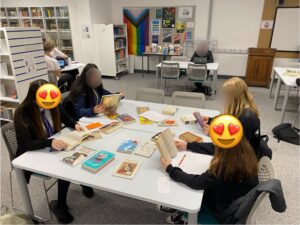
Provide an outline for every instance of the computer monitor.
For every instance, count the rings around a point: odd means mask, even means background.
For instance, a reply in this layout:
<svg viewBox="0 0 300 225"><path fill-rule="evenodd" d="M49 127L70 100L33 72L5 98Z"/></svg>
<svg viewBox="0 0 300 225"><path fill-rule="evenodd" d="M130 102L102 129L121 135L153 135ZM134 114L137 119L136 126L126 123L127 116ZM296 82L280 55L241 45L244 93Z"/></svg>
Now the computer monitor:
<svg viewBox="0 0 300 225"><path fill-rule="evenodd" d="M63 68L65 67L65 60L63 59L57 59L58 63L62 69Z"/></svg>

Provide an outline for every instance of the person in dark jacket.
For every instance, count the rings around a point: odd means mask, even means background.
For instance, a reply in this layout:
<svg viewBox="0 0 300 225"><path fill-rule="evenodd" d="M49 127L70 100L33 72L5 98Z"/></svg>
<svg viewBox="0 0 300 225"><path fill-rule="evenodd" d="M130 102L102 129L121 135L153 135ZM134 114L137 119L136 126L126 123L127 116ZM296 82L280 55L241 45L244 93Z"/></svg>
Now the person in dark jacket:
<svg viewBox="0 0 300 225"><path fill-rule="evenodd" d="M210 218L214 219L213 223L223 223L220 216L224 210L230 206L235 200L245 195L258 184L257 169L258 171L258 161L251 146L245 137L243 137L239 144L232 148L226 149L215 147L214 156L207 171L199 175L185 173L178 167L172 166L171 162L166 160L161 156L161 161L163 168L169 175L172 180L182 183L195 190L204 190L204 195L201 209L198 215L200 220L198 223L203 224L201 220L202 213L201 210L206 210L206 212L210 214ZM181 217L175 216L172 222L177 223L183 223Z"/></svg>
<svg viewBox="0 0 300 225"><path fill-rule="evenodd" d="M209 45L207 41L201 41L198 45L195 52L192 57L191 56L190 62L195 62L195 58L205 58L207 62L208 63L212 63L214 62L214 58L212 53L209 49ZM196 92L205 93L205 89L202 84L203 83L195 82L196 89L193 90L193 92ZM207 74L207 78L210 72L208 69Z"/></svg>
<svg viewBox="0 0 300 225"><path fill-rule="evenodd" d="M105 109L103 105L101 105L101 99L103 95L109 95L112 93L104 88L101 77L101 72L95 64L88 63L84 68L81 74L74 83L72 87L69 95L64 103L64 106L67 111L74 119L78 120L82 117L91 117L104 112ZM123 98L125 94L122 90L120 93Z"/></svg>
<svg viewBox="0 0 300 225"><path fill-rule="evenodd" d="M67 145L64 141L53 138L49 139L53 134L59 132L62 128L62 123L69 127L79 131L84 130L81 126L67 114L67 112L59 105L53 109L47 110L40 108L36 103L36 93L39 87L49 82L42 80L36 80L30 84L27 96L17 109L14 115L14 123L18 147L16 155L19 156L28 151L40 150L46 148L51 148L60 151L67 147ZM58 179L58 200L52 201L50 204L51 209L56 216L59 222L64 223L70 223L73 221L73 217L70 213L67 204L67 194L70 182ZM84 195L87 197L92 197L93 193L93 189L82 186ZM25 176L28 184L30 180L31 172L25 170Z"/></svg>

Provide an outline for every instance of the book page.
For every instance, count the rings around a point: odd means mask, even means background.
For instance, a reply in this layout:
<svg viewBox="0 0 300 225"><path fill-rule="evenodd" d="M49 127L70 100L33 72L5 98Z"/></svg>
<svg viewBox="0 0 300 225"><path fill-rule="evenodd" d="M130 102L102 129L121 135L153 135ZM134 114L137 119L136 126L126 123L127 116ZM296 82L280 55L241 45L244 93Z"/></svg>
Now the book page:
<svg viewBox="0 0 300 225"><path fill-rule="evenodd" d="M140 116L155 122L158 122L164 120L168 118L167 116L161 114L154 111L147 111L139 115Z"/></svg>
<svg viewBox="0 0 300 225"><path fill-rule="evenodd" d="M174 158L177 154L177 148L173 139L173 134L172 134L170 129L166 129L165 131L161 133L161 136L163 140L165 147L166 145L167 151L168 151L171 158Z"/></svg>
<svg viewBox="0 0 300 225"><path fill-rule="evenodd" d="M106 112L115 111L117 110L119 102L121 97L120 98L120 94L113 94L111 95L106 95L102 96L101 103L99 104L103 104L105 106L105 110Z"/></svg>
<svg viewBox="0 0 300 225"><path fill-rule="evenodd" d="M155 142L162 157L166 160L171 161L172 159L163 140L162 136L158 136L156 140L155 141Z"/></svg>
<svg viewBox="0 0 300 225"><path fill-rule="evenodd" d="M59 137L55 139L60 140L61 140L68 144L67 148L64 150L68 151L75 147L76 146L80 144L80 141L75 140L66 136L59 136Z"/></svg>
<svg viewBox="0 0 300 225"><path fill-rule="evenodd" d="M79 131L73 130L75 131L72 131L66 134L67 137L75 140L79 142L81 141L81 140L84 136L85 135L89 133L85 131Z"/></svg>

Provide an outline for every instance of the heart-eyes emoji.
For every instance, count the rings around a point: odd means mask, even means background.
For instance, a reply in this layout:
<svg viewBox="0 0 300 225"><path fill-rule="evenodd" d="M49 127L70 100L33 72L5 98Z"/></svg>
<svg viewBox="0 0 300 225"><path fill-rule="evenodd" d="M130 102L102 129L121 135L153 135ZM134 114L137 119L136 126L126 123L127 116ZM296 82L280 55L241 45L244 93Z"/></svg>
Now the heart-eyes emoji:
<svg viewBox="0 0 300 225"><path fill-rule="evenodd" d="M51 109L57 107L61 100L61 93L58 87L52 84L45 84L40 87L39 88L36 93L36 101L39 107L43 108L44 109Z"/></svg>

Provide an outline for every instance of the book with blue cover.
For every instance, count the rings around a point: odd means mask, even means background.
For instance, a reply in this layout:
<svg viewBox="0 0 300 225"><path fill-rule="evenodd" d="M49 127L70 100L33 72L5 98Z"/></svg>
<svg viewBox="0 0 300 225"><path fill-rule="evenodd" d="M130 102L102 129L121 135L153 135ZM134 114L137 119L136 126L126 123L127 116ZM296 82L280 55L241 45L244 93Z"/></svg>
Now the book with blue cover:
<svg viewBox="0 0 300 225"><path fill-rule="evenodd" d="M139 141L134 139L130 139L125 141L118 147L117 151L123 153L131 154L135 149L137 146L139 142Z"/></svg>
<svg viewBox="0 0 300 225"><path fill-rule="evenodd" d="M114 160L115 154L104 150L101 150L92 157L84 162L82 165L82 167L92 172L96 172L95 173L99 171L107 165Z"/></svg>

